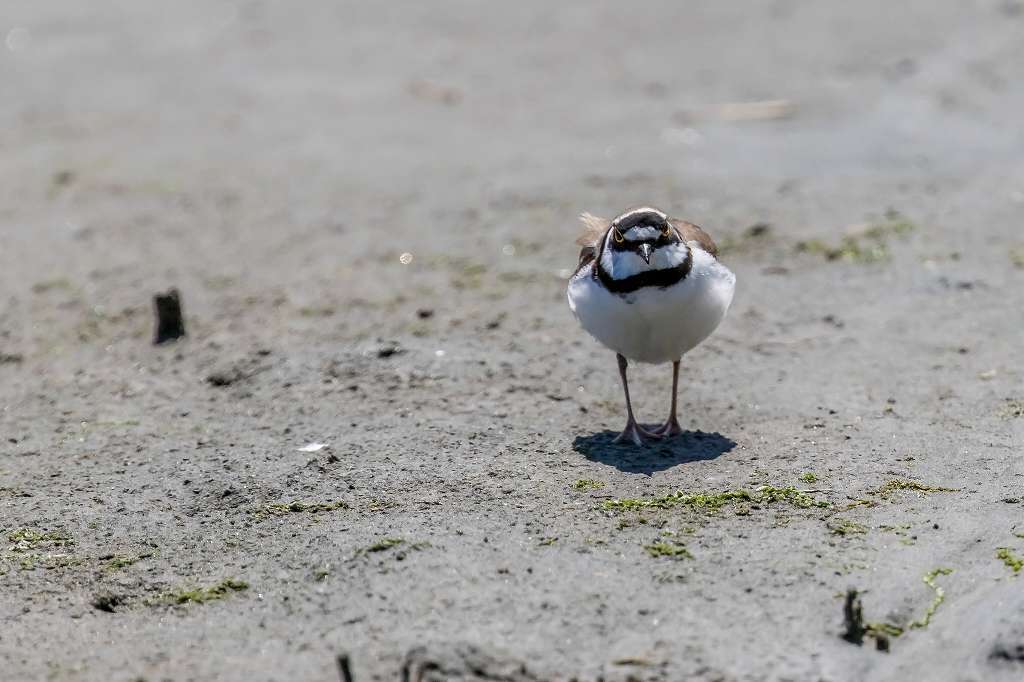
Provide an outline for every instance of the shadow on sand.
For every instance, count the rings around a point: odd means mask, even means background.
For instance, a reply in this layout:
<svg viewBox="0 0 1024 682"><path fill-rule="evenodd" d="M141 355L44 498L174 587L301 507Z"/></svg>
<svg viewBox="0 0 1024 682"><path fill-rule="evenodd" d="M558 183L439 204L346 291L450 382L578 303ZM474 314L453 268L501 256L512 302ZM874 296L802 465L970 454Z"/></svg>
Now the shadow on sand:
<svg viewBox="0 0 1024 682"><path fill-rule="evenodd" d="M700 431L687 431L677 436L664 440L652 441L641 447L630 444L612 444L618 432L606 430L585 436L576 436L572 448L588 459L610 465L624 472L650 474L689 462L714 459L732 450L737 443L718 433L708 433Z"/></svg>

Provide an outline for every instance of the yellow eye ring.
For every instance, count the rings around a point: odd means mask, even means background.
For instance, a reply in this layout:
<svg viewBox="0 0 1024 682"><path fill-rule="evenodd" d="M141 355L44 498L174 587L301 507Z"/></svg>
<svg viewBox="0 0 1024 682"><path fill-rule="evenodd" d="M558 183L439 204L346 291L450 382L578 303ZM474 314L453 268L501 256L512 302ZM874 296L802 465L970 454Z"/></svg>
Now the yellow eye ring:
<svg viewBox="0 0 1024 682"><path fill-rule="evenodd" d="M671 225L666 225L663 231L662 232L662 236L666 237L670 237L672 233L672 229Z"/></svg>
<svg viewBox="0 0 1024 682"><path fill-rule="evenodd" d="M617 230L613 230L613 237L616 243L622 243L624 242L624 238L621 233Z"/></svg>

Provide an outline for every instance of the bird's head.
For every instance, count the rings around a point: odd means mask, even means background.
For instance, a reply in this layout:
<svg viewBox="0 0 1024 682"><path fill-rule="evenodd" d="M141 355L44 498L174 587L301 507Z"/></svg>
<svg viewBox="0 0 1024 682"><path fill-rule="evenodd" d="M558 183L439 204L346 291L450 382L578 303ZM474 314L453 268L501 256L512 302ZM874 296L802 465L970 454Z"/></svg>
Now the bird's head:
<svg viewBox="0 0 1024 682"><path fill-rule="evenodd" d="M612 279L622 280L644 272L678 267L687 259L688 249L678 231L666 214L654 208L644 207L627 211L608 223L601 255L601 268Z"/></svg>
<svg viewBox="0 0 1024 682"><path fill-rule="evenodd" d="M652 263L652 257L661 250L681 243L679 236L669 220L667 215L656 209L648 207L629 210L612 221L606 237L606 250L612 252L613 257L621 254L625 260L630 260L628 253L637 256L649 267Z"/></svg>

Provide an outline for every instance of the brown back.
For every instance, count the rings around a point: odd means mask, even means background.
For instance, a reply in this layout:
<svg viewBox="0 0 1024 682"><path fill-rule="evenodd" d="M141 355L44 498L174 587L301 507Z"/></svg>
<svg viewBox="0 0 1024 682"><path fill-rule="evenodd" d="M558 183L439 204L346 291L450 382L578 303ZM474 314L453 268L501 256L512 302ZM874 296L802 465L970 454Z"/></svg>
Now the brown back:
<svg viewBox="0 0 1024 682"><path fill-rule="evenodd" d="M576 244L585 247L598 245L612 223L609 220L595 216L589 213L585 212L580 215L580 219L584 226L584 233L577 238Z"/></svg>
<svg viewBox="0 0 1024 682"><path fill-rule="evenodd" d="M711 237L698 226L682 220L671 219L670 222L680 234L684 242L696 241L700 248L717 258L718 254L718 249Z"/></svg>

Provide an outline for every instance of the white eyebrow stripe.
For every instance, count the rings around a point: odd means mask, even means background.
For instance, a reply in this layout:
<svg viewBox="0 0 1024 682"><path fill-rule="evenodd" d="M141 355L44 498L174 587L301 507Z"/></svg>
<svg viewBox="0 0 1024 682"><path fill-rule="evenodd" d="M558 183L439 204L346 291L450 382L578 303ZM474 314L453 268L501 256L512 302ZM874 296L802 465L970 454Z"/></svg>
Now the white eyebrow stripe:
<svg viewBox="0 0 1024 682"><path fill-rule="evenodd" d="M667 220L668 216L662 212L651 207L641 207L629 211L621 215L612 222L617 225L630 217L640 214L652 213L658 215L663 220Z"/></svg>
<svg viewBox="0 0 1024 682"><path fill-rule="evenodd" d="M640 241L646 239L656 239L660 234L660 230L647 226L640 227L635 227L631 228L624 233L624 236L631 241Z"/></svg>

